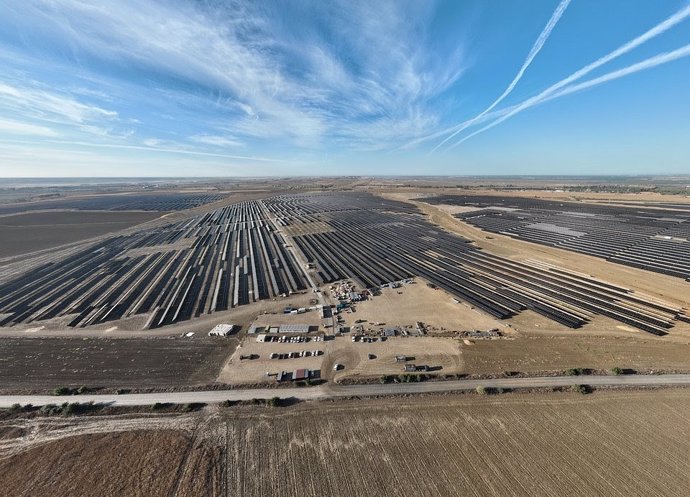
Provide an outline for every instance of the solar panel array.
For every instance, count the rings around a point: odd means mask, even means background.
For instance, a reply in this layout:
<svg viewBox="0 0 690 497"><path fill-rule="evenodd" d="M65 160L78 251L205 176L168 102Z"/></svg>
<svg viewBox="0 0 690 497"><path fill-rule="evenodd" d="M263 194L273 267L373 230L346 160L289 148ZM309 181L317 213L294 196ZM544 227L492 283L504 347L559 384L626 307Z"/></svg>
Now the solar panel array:
<svg viewBox="0 0 690 497"><path fill-rule="evenodd" d="M604 258L610 261L678 277L690 280L690 206L629 206L554 201L515 197L452 195L423 199L429 203L476 207L476 210L460 213L455 216L486 231L507 235L515 238Z"/></svg>

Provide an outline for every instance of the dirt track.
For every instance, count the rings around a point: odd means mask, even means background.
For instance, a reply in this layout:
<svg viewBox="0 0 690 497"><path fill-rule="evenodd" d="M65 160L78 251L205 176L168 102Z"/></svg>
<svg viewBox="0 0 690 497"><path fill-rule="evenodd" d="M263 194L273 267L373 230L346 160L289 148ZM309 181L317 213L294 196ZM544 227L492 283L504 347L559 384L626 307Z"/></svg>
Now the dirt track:
<svg viewBox="0 0 690 497"><path fill-rule="evenodd" d="M476 379L406 383L340 385L328 383L321 386L310 387L266 388L237 389L233 390L209 390L121 394L86 394L75 396L29 395L0 395L0 408L7 408L15 404L39 406L49 404L58 404L65 401L86 403L90 402L121 406L145 406L157 403L218 403L226 400L237 401L246 401L254 399L269 399L274 397L291 398L302 400L322 400L343 398L471 391L479 387L513 389L524 389L566 387L582 384L604 387L690 386L690 374L666 374L661 375L577 376L557 376L487 379Z"/></svg>

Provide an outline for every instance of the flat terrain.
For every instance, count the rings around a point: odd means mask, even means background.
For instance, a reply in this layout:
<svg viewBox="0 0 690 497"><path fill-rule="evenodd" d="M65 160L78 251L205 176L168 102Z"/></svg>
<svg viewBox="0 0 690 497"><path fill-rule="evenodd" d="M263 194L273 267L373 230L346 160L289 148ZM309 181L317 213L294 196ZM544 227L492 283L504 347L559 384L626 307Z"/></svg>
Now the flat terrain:
<svg viewBox="0 0 690 497"><path fill-rule="evenodd" d="M0 257L15 256L46 249L111 233L143 223L160 217L162 213L154 212L130 212L48 211L4 216L0 216Z"/></svg>
<svg viewBox="0 0 690 497"><path fill-rule="evenodd" d="M274 374L304 368L321 371L321 377L331 380L373 378L402 373L402 364L394 362L397 355L410 357L409 363L431 366L436 374L499 374L505 371L517 371L530 374L557 372L570 368L588 368L606 370L617 367L646 371L689 371L690 336L687 323L678 323L671 335L659 337L626 326L614 320L599 316L582 328L574 330L530 311L526 311L508 321L499 321L462 303L455 303L450 295L443 291L428 288L421 279L416 283L394 289L386 288L377 296L356 304L356 313L341 313L347 326L361 326L364 333L377 337L381 329L391 327L413 331L417 320L425 322L428 334L424 336L397 336L373 343L353 342L350 337L363 332L357 330L327 341L313 342L314 333L308 343L257 343L255 336L247 336L222 370L217 381L230 384L255 384L275 381L274 376L266 376L266 372ZM268 314L259 316L256 323L263 325L289 323L319 324L317 312L296 315ZM457 333L475 330L486 331L497 327L502 334L502 338L492 339L464 338ZM271 353L286 354L304 351L323 351L322 355L279 360L270 358ZM335 374L332 368L337 363L345 367ZM241 355L255 355L254 360L240 360Z"/></svg>
<svg viewBox="0 0 690 497"><path fill-rule="evenodd" d="M172 338L127 339L91 338L59 338L3 337L0 341L0 388L4 390L21 391L52 389L59 386L118 387L166 387L181 385L209 384L214 380L227 356L231 354L237 343L236 339L196 337L192 339Z"/></svg>
<svg viewBox="0 0 690 497"><path fill-rule="evenodd" d="M285 408L238 407L224 408L210 407L193 415L121 416L98 418L1 421L0 430L7 434L0 443L0 486L8 495L70 497L93 495L178 496L196 495L269 496L429 495L439 497L462 495L485 496L684 496L690 483L690 419L684 414L690 407L690 391L683 390L597 392L587 396L572 393L436 396L374 400L307 403ZM17 434L30 432L32 437L16 438Z"/></svg>
<svg viewBox="0 0 690 497"><path fill-rule="evenodd" d="M528 373L551 371L560 371L570 368L588 368L609 370L614 367L631 368L642 371L655 370L689 371L690 367L690 344L643 336L601 336L583 335L572 329L570 335L560 334L524 335L514 340L478 340L469 345L462 345L462 355L466 372L476 374L493 374L505 371L518 371Z"/></svg>
<svg viewBox="0 0 690 497"><path fill-rule="evenodd" d="M193 471L201 473L194 476L203 484L204 474L212 471L213 457L203 451L190 450L190 439L183 433L175 431L133 431L123 433L76 436L48 443L26 451L14 457L0 461L3 495L14 496L63 496L67 497L90 496L114 497L125 496L156 497L197 495L194 488L197 481L182 478L178 479L178 468L183 465Z"/></svg>
<svg viewBox="0 0 690 497"><path fill-rule="evenodd" d="M602 259L557 248L540 245L493 233L489 233L463 222L441 208L415 200L421 194L414 192L405 193L383 193L383 197L401 201L408 201L416 206L429 217L431 222L472 241L479 247L497 255L518 261L537 260L575 271L584 272L595 277L683 307L690 307L689 283L680 278L668 276L609 262ZM529 192L517 192L516 194L528 195ZM546 194L544 198L553 198Z"/></svg>
<svg viewBox="0 0 690 497"><path fill-rule="evenodd" d="M300 343L257 343L254 337L247 337L223 368L218 378L220 382L230 384L256 384L264 382L274 383L276 374L282 371L292 372L300 368L320 371L321 378L333 380L379 377L383 375L402 375L402 364L395 362L396 355L404 355L410 359L410 363L430 366L432 370L442 374L456 374L464 371L460 341L449 338L423 337L397 337L374 343L352 342L350 336L342 336L327 341ZM270 359L271 353L286 354L304 351L319 351L321 355L288 359ZM241 355L254 355L258 357L253 360L240 360ZM340 364L344 368L336 373L333 369L335 364ZM266 372L274 375L267 378ZM373 358L369 360L369 354L373 354Z"/></svg>
<svg viewBox="0 0 690 497"><path fill-rule="evenodd" d="M429 288L421 278L416 278L414 283L395 288L383 288L380 294L367 301L357 303L355 313L342 313L346 323L350 327L358 320L365 320L364 327L370 327L374 322L385 323L385 327L414 327L417 321L423 322L429 329L431 334L445 330L463 331L480 330L487 330L495 328L505 329L506 323L478 310L463 302L456 302L453 296L441 290Z"/></svg>

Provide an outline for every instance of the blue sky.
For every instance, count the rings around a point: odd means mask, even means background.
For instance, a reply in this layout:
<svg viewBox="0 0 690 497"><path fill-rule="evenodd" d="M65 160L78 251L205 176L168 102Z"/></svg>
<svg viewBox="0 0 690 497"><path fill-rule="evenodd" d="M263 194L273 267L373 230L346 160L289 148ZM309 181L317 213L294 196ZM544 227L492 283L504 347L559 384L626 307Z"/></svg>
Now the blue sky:
<svg viewBox="0 0 690 497"><path fill-rule="evenodd" d="M0 0L0 176L232 176L350 174L690 174L690 2L685 0L362 1L250 1L196 0L158 1Z"/></svg>

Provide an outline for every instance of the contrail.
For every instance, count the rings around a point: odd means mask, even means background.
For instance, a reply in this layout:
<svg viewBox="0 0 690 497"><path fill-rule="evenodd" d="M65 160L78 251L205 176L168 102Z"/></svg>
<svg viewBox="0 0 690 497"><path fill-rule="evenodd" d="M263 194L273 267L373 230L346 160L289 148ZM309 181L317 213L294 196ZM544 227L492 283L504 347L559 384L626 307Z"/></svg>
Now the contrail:
<svg viewBox="0 0 690 497"><path fill-rule="evenodd" d="M522 105L518 105L515 109L484 127L465 137L447 149L450 150L474 136L495 126L521 111L548 101L580 91L641 71L648 69L689 56L690 56L690 43L674 51L662 53L621 69L608 73L596 78L577 84L569 86L558 92L545 97L538 101L531 102L528 106Z"/></svg>
<svg viewBox="0 0 690 497"><path fill-rule="evenodd" d="M553 30L567 8L571 0L562 0L555 10L548 22L533 45L528 55L519 71L509 85L504 91L492 104L479 114L473 118L460 124L455 131L443 140L432 149L431 154L458 134L484 116L494 108L510 94L521 79L525 72L544 45Z"/></svg>
<svg viewBox="0 0 690 497"><path fill-rule="evenodd" d="M627 53L653 38L665 32L690 16L690 5L687 6L641 35L572 74L566 78L556 83L537 95L526 100L517 106L511 111L490 124L478 130L446 148L446 152L451 150L468 139L501 123L513 116L546 100L557 91L582 77L601 66ZM653 57L642 62L650 61Z"/></svg>
<svg viewBox="0 0 690 497"><path fill-rule="evenodd" d="M690 43L678 49L668 52L662 53L621 69L613 71L596 78L577 84L569 86L557 93L543 100L544 102L580 91L641 71L645 70L670 62L689 56L690 56Z"/></svg>

